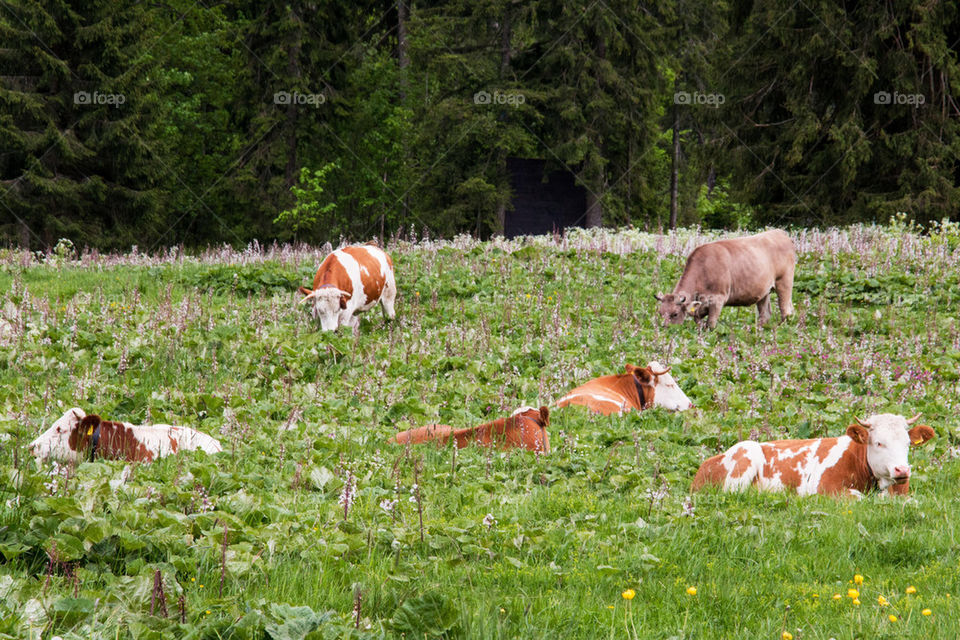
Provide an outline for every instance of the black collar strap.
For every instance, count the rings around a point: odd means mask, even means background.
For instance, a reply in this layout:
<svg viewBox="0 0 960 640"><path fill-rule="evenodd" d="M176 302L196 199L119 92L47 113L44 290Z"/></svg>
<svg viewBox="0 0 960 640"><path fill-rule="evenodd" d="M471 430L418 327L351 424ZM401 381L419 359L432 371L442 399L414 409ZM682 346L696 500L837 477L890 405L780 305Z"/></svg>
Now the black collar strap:
<svg viewBox="0 0 960 640"><path fill-rule="evenodd" d="M94 461L96 453L99 443L101 425L100 427L99 423L92 433L92 437L89 460L90 462Z"/></svg>
<svg viewBox="0 0 960 640"><path fill-rule="evenodd" d="M633 378L638 396L639 396L640 410L643 410L647 408L647 405L644 393L643 392L643 384L637 379L636 375L631 374Z"/></svg>

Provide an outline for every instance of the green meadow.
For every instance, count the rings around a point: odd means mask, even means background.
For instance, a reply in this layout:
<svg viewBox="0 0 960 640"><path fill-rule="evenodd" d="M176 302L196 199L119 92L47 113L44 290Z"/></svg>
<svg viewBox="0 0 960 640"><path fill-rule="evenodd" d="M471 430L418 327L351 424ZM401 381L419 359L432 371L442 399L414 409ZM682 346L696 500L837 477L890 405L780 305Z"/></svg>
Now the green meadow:
<svg viewBox="0 0 960 640"><path fill-rule="evenodd" d="M378 308L363 314L358 332L321 333L294 289L310 280L324 254L311 246L256 247L142 255L0 253L0 638L652 638L759 638L782 639L952 638L960 636L960 424L957 417L960 394L960 253L955 233L920 235L901 227L859 226L793 234L799 251L792 320L757 328L755 308L726 308L716 331L661 326L653 293L671 290L692 247L719 236L693 229L667 235L596 230L508 241L393 239L385 247L394 259L399 289L396 322L385 322ZM699 462L740 440L841 435L854 418L882 412L922 415L938 436L911 452L911 493L908 499L807 497L784 494L688 493ZM587 379L653 360L666 364L697 408L678 415L657 409L604 418L576 406L551 412L549 454L476 448L400 447L386 442L398 430L435 422L467 427L508 414L521 405L547 405ZM223 453L185 452L144 466L101 460L66 465L36 464L26 445L73 405L116 421L189 425L221 440Z"/></svg>

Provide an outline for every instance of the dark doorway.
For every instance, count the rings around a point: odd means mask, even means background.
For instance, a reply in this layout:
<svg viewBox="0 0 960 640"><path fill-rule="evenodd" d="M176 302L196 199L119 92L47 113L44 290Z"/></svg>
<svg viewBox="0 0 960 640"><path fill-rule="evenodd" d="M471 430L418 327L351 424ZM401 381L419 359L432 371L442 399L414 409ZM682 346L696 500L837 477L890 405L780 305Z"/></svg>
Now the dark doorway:
<svg viewBox="0 0 960 640"><path fill-rule="evenodd" d="M584 226L586 210L586 193L584 187L576 185L574 174L565 170L554 171L544 176L546 161L541 159L507 158L507 166L513 197L512 201L513 209L505 212L504 227L504 236L510 238L520 235L546 234L573 226Z"/></svg>

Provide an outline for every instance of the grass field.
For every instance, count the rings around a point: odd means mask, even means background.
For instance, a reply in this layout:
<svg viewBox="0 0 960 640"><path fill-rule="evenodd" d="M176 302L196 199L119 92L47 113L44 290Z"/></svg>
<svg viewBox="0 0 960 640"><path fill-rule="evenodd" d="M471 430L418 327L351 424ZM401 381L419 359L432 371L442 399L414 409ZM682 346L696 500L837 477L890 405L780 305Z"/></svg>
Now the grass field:
<svg viewBox="0 0 960 640"><path fill-rule="evenodd" d="M0 333L0 562L0 637L31 638L560 638L952 638L960 636L959 428L957 416L960 393L960 252L952 235L919 236L901 228L854 227L794 235L800 254L794 295L796 318L757 330L755 308L724 309L717 331L659 325L652 293L672 289L690 249L716 236L688 230L669 236L603 231L512 241L395 241L390 245L400 290L397 321L386 325L378 309L365 314L358 333L321 334L294 291L310 279L323 254L305 247L210 250L198 255L48 256L42 264L26 252L0 252L0 311L9 323ZM938 437L910 454L914 472L907 500L806 498L785 494L688 494L699 461L741 439L840 435L855 417L883 411L923 415ZM672 373L698 408L680 415L654 410L603 419L576 406L551 413L551 454L425 447L406 450L385 442L397 430L437 421L464 427L501 416L524 404L546 404L589 378L655 359L673 366ZM223 454L186 454L133 468L125 484L120 461L37 467L25 444L72 405L117 421L187 424L221 439Z"/></svg>

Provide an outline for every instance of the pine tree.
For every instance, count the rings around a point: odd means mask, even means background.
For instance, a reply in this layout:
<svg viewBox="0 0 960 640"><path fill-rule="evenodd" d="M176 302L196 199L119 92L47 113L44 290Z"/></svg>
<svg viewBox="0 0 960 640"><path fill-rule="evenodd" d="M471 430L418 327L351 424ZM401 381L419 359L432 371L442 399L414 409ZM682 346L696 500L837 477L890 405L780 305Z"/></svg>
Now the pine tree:
<svg viewBox="0 0 960 640"><path fill-rule="evenodd" d="M79 243L111 248L146 242L162 233L164 193L158 186L168 172L167 162L160 156L152 117L157 107L151 84L160 53L148 35L153 10L141 3L121 2L77 6L54 0L26 3L3 3L0 7L0 34L5 45L0 51L0 209L0 233L29 246L51 246L62 236Z"/></svg>

